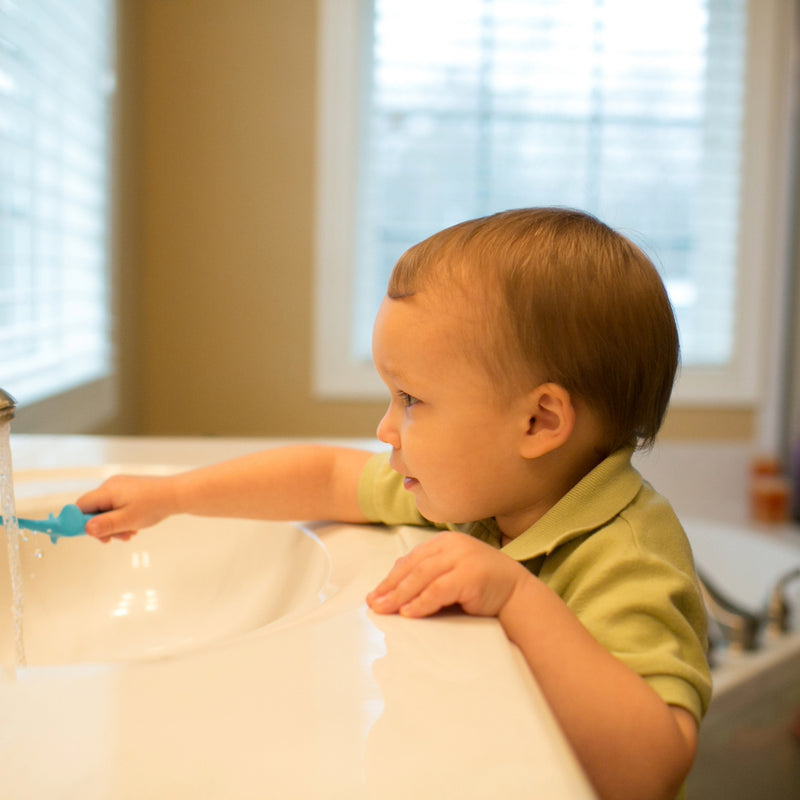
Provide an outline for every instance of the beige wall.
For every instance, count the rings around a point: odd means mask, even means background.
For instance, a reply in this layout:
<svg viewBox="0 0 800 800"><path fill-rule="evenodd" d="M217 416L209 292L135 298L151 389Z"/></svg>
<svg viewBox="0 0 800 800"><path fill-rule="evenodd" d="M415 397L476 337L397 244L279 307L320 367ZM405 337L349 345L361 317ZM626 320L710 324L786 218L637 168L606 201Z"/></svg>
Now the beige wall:
<svg viewBox="0 0 800 800"><path fill-rule="evenodd" d="M310 396L311 281L314 156L316 3L311 0L146 0L141 3L141 190L134 202L140 204L142 255L142 429L144 433L249 435L372 434L380 406L315 403Z"/></svg>
<svg viewBox="0 0 800 800"><path fill-rule="evenodd" d="M314 161L316 0L119 0L122 37L120 84L122 99L121 209L117 252L122 269L120 297L124 411L120 432L185 435L372 435L382 410L382 405L315 402L310 393ZM672 411L664 434L673 437L749 438L754 427L750 410Z"/></svg>

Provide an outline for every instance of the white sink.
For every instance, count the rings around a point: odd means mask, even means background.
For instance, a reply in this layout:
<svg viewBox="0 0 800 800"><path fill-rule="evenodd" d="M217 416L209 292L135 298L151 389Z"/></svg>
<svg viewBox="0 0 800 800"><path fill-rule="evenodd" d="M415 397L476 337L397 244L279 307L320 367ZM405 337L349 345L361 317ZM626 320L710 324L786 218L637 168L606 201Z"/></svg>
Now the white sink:
<svg viewBox="0 0 800 800"><path fill-rule="evenodd" d="M330 573L330 559L324 545L311 533L294 524L209 518L174 517L126 542L115 541L104 544L84 536L51 543L48 536L23 532L20 544L24 602L23 625L27 664L31 666L127 661L166 656L239 637L308 611L323 602ZM9 619L0 621L0 664L14 663L9 607L11 594L5 533L0 531L0 607ZM16 503L19 517L44 518L78 496L73 492L31 498L28 485ZM102 474L93 480L83 472L87 485L96 485Z"/></svg>

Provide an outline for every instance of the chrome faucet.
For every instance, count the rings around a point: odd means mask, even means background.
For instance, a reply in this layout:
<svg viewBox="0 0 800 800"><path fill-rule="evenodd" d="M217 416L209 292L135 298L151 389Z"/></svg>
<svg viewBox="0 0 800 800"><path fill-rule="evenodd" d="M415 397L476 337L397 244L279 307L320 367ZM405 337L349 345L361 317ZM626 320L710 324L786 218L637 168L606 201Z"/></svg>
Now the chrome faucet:
<svg viewBox="0 0 800 800"><path fill-rule="evenodd" d="M786 585L795 579L800 577L800 568L795 568L784 575L776 582L770 594L767 610L767 632L772 635L779 636L789 631L789 623L790 611L786 599L785 591Z"/></svg>
<svg viewBox="0 0 800 800"><path fill-rule="evenodd" d="M794 568L779 578L772 589L765 611L759 614L755 614L745 609L723 594L705 575L698 573L701 592L708 615L715 628L720 632L731 651L740 652L755 649L759 632L763 627L769 635L779 637L789 630L790 609L786 599L786 586L792 581L800 577L800 568Z"/></svg>
<svg viewBox="0 0 800 800"><path fill-rule="evenodd" d="M730 650L736 652L741 652L755 649L758 634L761 623L761 619L756 615L743 608L727 597L702 574L698 571L701 592L708 615L721 630Z"/></svg>
<svg viewBox="0 0 800 800"><path fill-rule="evenodd" d="M0 388L0 422L5 422L9 421L14 417L16 408L16 400L9 394Z"/></svg>

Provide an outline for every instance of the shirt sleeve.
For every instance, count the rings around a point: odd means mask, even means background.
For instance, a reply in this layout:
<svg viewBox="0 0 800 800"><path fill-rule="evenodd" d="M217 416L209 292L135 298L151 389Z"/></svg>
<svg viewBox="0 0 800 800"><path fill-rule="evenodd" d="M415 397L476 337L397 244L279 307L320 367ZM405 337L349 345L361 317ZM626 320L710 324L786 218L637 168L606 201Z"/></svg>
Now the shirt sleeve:
<svg viewBox="0 0 800 800"><path fill-rule="evenodd" d="M642 677L666 703L688 709L699 723L707 709L711 694L711 680L706 655L706 618L694 575L690 551L679 555L649 546L642 548L641 533L630 529L619 517L613 524L565 547L555 559L545 563L541 577L560 595L590 633L610 652Z"/></svg>

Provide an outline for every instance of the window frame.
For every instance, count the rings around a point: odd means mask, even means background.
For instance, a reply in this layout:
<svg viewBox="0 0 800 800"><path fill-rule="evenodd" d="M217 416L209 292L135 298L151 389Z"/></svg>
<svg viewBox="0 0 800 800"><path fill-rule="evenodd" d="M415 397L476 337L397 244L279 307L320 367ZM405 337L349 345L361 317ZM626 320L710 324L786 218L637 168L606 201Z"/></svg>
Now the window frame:
<svg viewBox="0 0 800 800"><path fill-rule="evenodd" d="M793 189L791 169L795 144L791 126L793 5L780 0L749 0L742 156L739 213L739 233L733 361L724 367L682 367L671 399L674 406L704 406L751 407L777 391L774 361L779 360L785 324L774 288L783 284L789 271L789 239L791 200ZM317 151L314 266L315 272L315 319L312 386L319 399L358 400L384 399L386 392L371 363L357 360L349 352L353 309L352 287L355 276L355 235L361 134L359 104L363 64L368 63L361 26L370 22L371 0L318 0Z"/></svg>

